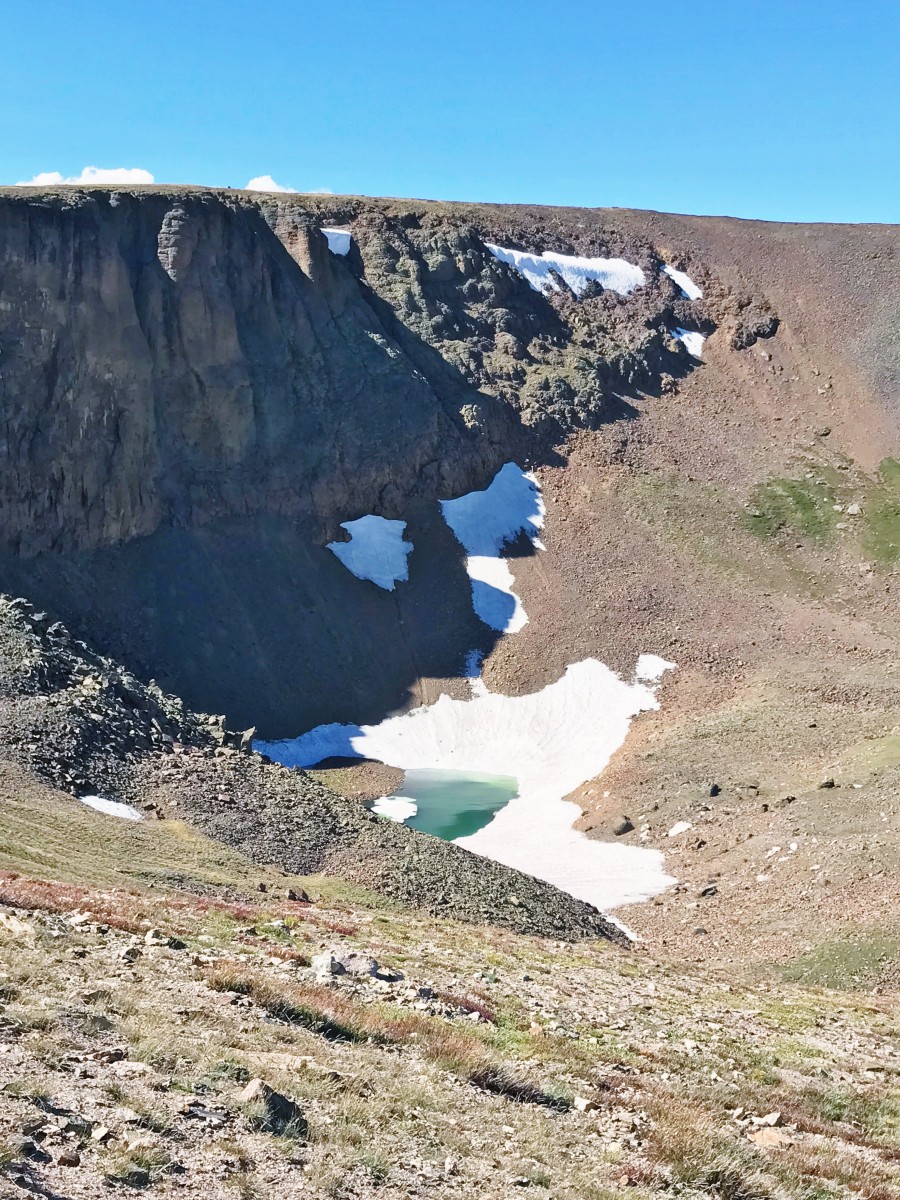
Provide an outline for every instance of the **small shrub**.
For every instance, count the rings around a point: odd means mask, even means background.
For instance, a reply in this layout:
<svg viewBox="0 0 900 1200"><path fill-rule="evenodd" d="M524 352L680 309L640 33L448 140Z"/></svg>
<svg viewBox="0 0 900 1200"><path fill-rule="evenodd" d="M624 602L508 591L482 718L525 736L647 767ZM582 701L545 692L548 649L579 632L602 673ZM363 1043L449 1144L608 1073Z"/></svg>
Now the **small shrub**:
<svg viewBox="0 0 900 1200"><path fill-rule="evenodd" d="M149 1147L126 1151L113 1152L108 1158L104 1173L107 1180L112 1183L120 1183L137 1188L145 1187L157 1181L174 1166L174 1161L169 1153L162 1147Z"/></svg>
<svg viewBox="0 0 900 1200"><path fill-rule="evenodd" d="M10 1142L6 1142L0 1141L0 1173L18 1161L20 1155L19 1147Z"/></svg>
<svg viewBox="0 0 900 1200"><path fill-rule="evenodd" d="M50 1105L52 1099L51 1094L41 1083L31 1078L26 1077L12 1080L3 1086L2 1091L6 1095L28 1100L42 1108Z"/></svg>
<svg viewBox="0 0 900 1200"><path fill-rule="evenodd" d="M236 1193L238 1200L260 1200L262 1195L251 1172L246 1169L242 1169L229 1175L225 1179L225 1184Z"/></svg>
<svg viewBox="0 0 900 1200"><path fill-rule="evenodd" d="M468 1012L477 1012L482 1019L492 1024L497 1024L497 1013L484 999L468 994L463 995L440 990L437 993L438 998L451 1007L461 1008Z"/></svg>
<svg viewBox="0 0 900 1200"><path fill-rule="evenodd" d="M238 1083L247 1083L251 1077L249 1070L241 1064L231 1059L224 1059L216 1063L210 1068L207 1077L210 1083L217 1083L221 1081L228 1081Z"/></svg>
<svg viewBox="0 0 900 1200"><path fill-rule="evenodd" d="M380 1186L386 1182L390 1172L390 1163L379 1151L370 1150L360 1154L359 1163L367 1172L370 1180L375 1186Z"/></svg>

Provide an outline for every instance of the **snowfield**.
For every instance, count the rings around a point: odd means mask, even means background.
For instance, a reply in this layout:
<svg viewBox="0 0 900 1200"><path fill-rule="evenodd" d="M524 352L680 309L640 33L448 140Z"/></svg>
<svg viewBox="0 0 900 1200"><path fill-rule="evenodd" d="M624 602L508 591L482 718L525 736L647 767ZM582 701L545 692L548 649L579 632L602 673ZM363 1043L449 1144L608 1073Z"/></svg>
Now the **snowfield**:
<svg viewBox="0 0 900 1200"><path fill-rule="evenodd" d="M563 798L582 783L598 775L624 741L634 715L658 707L654 688L642 682L626 682L598 660L588 659L569 667L560 679L536 693L513 698L483 690L464 701L442 695L436 703L384 721L375 726L324 725L292 740L255 743L258 750L285 765L307 767L333 755L367 757L404 770L443 769L515 777L520 791L484 828L457 843L484 856L533 875L603 910L650 898L675 881L663 871L663 854L652 849L590 840L572 827L582 810ZM654 658L653 669L658 676L673 665ZM397 817L393 802L387 815Z"/></svg>
<svg viewBox="0 0 900 1200"><path fill-rule="evenodd" d="M401 520L390 520L374 514L340 524L350 535L350 541L328 543L327 547L357 578L370 581L385 590L393 591L396 583L408 580L408 557L414 548L412 543L404 540L403 534L407 524Z"/></svg>
<svg viewBox="0 0 900 1200"><path fill-rule="evenodd" d="M513 576L502 554L503 547L524 533L536 548L542 549L538 534L544 522L545 507L536 478L513 463L506 463L486 490L468 493L456 499L440 501L444 519L466 551L466 569L471 581L473 607L477 615L491 628L504 633L515 633L527 623L528 617L513 590Z"/></svg>
<svg viewBox="0 0 900 1200"><path fill-rule="evenodd" d="M646 276L641 268L620 258L595 258L565 255L547 251L538 255L485 243L488 250L498 259L509 264L523 276L534 290L545 294L549 291L561 291L560 285L552 272L559 276L576 296L581 296L590 281L596 281L605 289L627 296L646 283Z"/></svg>

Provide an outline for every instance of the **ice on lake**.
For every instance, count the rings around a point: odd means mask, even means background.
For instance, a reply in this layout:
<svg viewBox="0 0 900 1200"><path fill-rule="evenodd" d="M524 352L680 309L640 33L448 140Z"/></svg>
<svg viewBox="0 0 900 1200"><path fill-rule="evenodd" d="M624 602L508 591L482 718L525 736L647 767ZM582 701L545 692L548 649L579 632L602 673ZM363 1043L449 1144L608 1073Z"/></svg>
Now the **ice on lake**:
<svg viewBox="0 0 900 1200"><path fill-rule="evenodd" d="M450 841L474 834L483 827L518 793L516 778L468 771L426 768L406 771L403 786L394 793L375 802L372 807L375 812L402 822L417 830Z"/></svg>

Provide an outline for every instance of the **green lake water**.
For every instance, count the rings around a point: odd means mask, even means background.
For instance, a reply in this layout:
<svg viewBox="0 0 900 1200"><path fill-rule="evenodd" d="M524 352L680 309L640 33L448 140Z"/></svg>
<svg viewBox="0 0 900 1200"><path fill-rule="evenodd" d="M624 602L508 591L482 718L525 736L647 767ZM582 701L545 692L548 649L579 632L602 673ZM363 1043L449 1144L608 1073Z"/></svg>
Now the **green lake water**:
<svg viewBox="0 0 900 1200"><path fill-rule="evenodd" d="M391 802L415 801L417 809L414 815L405 817L404 823L414 829L451 841L473 834L489 823L493 816L518 794L518 784L516 778L462 771L435 769L419 769L406 772L403 786L379 804L400 809L400 805Z"/></svg>

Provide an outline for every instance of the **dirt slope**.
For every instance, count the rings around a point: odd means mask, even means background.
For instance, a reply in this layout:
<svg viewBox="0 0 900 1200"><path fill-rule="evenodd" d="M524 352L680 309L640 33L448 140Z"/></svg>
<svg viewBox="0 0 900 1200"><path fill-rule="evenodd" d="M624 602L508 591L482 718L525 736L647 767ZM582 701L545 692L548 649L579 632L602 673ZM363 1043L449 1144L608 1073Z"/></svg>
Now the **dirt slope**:
<svg viewBox="0 0 900 1200"><path fill-rule="evenodd" d="M642 1200L663 1196L808 1200L809 1196L890 1200L897 1188L899 1111L893 1079L900 1065L895 996L888 976L869 963L856 992L827 990L807 963L812 985L735 969L725 973L598 943L568 944L406 912L358 888L266 870L176 821L137 824L87 811L63 794L31 786L0 808L0 1194L93 1200L108 1195L235 1197L423 1198L428 1196L589 1200L620 1195ZM38 822L46 832L40 848L32 835Z"/></svg>

